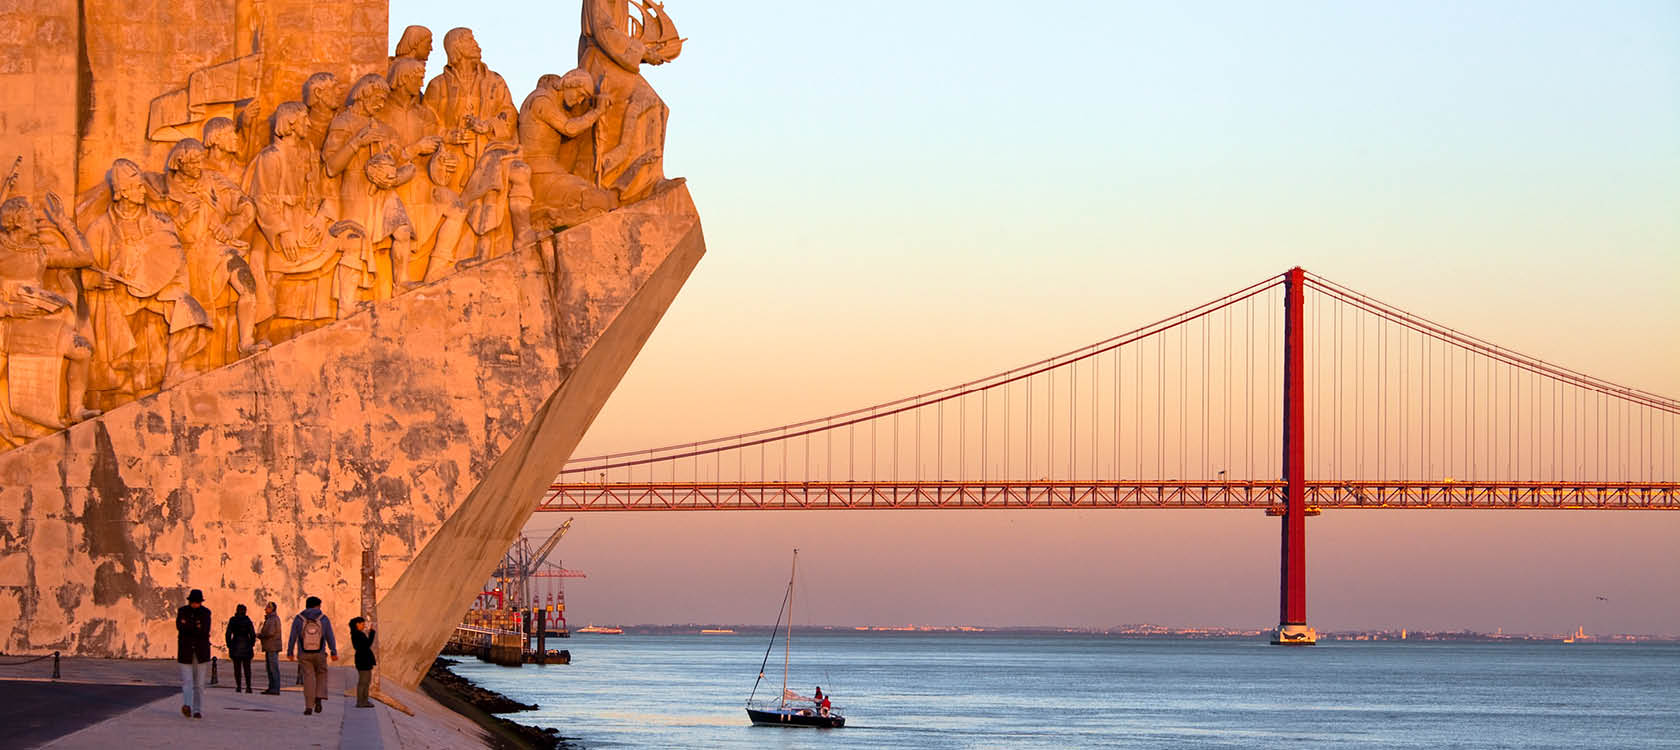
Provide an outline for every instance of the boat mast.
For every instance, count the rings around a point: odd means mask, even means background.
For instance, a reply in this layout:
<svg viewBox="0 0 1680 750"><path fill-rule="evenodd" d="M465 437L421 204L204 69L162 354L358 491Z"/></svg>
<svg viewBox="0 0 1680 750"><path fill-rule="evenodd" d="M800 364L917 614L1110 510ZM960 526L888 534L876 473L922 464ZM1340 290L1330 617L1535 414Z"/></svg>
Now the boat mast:
<svg viewBox="0 0 1680 750"><path fill-rule="evenodd" d="M794 583L797 565L797 548L794 548L788 590L788 616L786 636L784 640L784 677L783 681L781 705L785 708L786 704L788 673L789 669L789 658L791 647L791 628L793 616L794 598Z"/></svg>

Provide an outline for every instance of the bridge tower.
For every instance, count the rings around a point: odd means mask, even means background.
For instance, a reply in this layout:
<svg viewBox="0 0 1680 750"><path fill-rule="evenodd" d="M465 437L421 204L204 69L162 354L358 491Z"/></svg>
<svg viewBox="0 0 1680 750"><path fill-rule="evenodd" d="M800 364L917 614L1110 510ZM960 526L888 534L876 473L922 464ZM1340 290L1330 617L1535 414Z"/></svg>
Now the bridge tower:
<svg viewBox="0 0 1680 750"><path fill-rule="evenodd" d="M1280 622L1271 642L1277 645L1313 645L1318 634L1306 623L1305 517L1316 513L1305 506L1305 442L1304 353L1303 340L1305 281L1303 268L1294 267L1285 276L1285 309L1283 424L1283 477L1285 484L1285 505L1282 511L1282 531L1280 585Z"/></svg>

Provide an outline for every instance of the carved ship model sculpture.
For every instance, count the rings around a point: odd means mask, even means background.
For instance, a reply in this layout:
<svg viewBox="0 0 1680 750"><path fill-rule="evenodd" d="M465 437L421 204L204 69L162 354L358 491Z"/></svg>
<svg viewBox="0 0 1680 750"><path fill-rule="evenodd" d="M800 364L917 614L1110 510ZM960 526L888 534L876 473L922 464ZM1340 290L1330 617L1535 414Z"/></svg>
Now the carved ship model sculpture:
<svg viewBox="0 0 1680 750"><path fill-rule="evenodd" d="M296 0L192 0L159 4L206 14L225 5L234 21L218 39L230 61L186 72L156 60L176 87L139 105L118 39L139 24L103 0L89 0L78 34L52 36L35 70L71 69L78 86L71 118L30 98L5 106L37 109L46 130L69 134L76 156L39 133L0 132L0 147L21 150L0 196L0 651L157 658L173 653L172 613L187 589L203 588L210 608L321 596L335 612L379 613L386 676L413 685L454 627L443 613L465 609L705 251L698 216L683 181L665 178L662 159L668 110L641 70L677 58L684 43L659 3L584 0L577 69L541 77L519 108L465 27L444 35L444 72L425 81L432 33L410 26L387 59L384 29L353 29L352 45L296 44L296 37L384 15L383 1L327 7ZM51 85L53 73L0 77L0 92ZM352 60L298 59L291 50L352 49ZM111 115L145 112L144 140ZM122 143L135 144L128 158L110 158ZM51 187L75 193L71 207Z"/></svg>

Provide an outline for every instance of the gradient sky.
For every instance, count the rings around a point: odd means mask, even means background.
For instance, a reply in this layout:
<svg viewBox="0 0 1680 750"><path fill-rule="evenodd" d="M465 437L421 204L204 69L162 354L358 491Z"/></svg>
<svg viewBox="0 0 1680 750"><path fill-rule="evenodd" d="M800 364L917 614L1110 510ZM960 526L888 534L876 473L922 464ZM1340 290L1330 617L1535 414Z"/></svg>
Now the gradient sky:
<svg viewBox="0 0 1680 750"><path fill-rule="evenodd" d="M687 177L706 226L708 254L580 448L580 456L713 437L854 408L988 374L1129 329L1296 265L1507 347L1634 387L1680 397L1680 4L1670 2L1158 3L1071 0L1045 10L1025 3L668 1L688 45L680 60L647 73L671 108L666 174ZM803 549L802 623L1109 625L1136 622L1266 627L1276 623L1278 520L1243 511L898 512L581 514L559 555L590 576L567 587L574 623L770 622L793 545ZM1309 620L1320 629L1380 627L1680 632L1680 514L1361 511L1328 513L1309 522ZM575 65L576 3L498 4L397 0L391 3L392 40L406 24L471 27L520 102L539 76ZM531 530L553 528L563 517L538 515Z"/></svg>

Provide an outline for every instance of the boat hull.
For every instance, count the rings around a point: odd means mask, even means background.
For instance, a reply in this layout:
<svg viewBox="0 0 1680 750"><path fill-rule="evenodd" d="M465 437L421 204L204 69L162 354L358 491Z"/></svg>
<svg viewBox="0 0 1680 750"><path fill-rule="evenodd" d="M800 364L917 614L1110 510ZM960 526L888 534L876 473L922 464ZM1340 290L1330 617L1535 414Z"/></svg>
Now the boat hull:
<svg viewBox="0 0 1680 750"><path fill-rule="evenodd" d="M818 728L842 728L845 724L845 717L831 713L827 718L807 709L783 711L767 711L748 708L746 710L753 724L761 726L801 727Z"/></svg>

